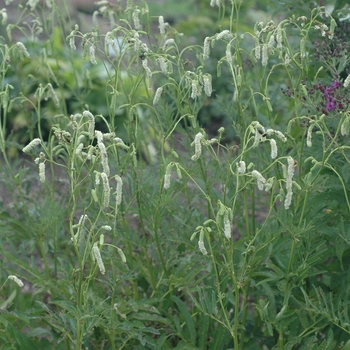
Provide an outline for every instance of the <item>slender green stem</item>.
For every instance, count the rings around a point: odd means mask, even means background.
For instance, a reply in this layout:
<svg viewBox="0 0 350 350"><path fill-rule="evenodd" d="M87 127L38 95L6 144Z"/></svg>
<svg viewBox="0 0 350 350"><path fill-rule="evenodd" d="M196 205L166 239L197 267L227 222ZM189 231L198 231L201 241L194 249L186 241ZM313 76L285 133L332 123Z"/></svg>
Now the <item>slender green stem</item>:
<svg viewBox="0 0 350 350"><path fill-rule="evenodd" d="M129 230L129 226L125 216L125 212L123 212L122 215L122 224L123 230L127 236L126 241L126 245L128 256L131 257L133 256L133 250L130 241L129 237L130 235ZM133 292L134 297L137 301L139 298L139 292L137 284L134 280L131 281ZM134 268L134 266L133 259L128 259L127 263L131 272Z"/></svg>
<svg viewBox="0 0 350 350"><path fill-rule="evenodd" d="M169 273L166 267L165 259L164 258L162 248L160 242L158 230L158 223L159 217L158 219L159 213L159 207L156 208L154 219L154 231L155 239L159 256L161 263L163 271L167 278L169 278Z"/></svg>
<svg viewBox="0 0 350 350"><path fill-rule="evenodd" d="M251 239L250 221L249 219L249 209L247 197L247 189L245 189L243 194L244 210L244 216L246 229L247 239L249 242ZM252 224L254 220L254 217L252 217ZM254 196L254 189L253 191L252 190Z"/></svg>
<svg viewBox="0 0 350 350"><path fill-rule="evenodd" d="M240 348L239 343L238 331L239 327L239 321L240 301L240 290L234 272L232 272L232 278L234 282L235 300L234 320L233 330L234 338L234 349L238 349Z"/></svg>
<svg viewBox="0 0 350 350"><path fill-rule="evenodd" d="M117 293L116 288L117 284L115 282L112 286L112 293L110 307L110 320L111 324L115 324L116 320L116 314L115 310L116 300L116 295ZM111 345L113 350L117 350L114 337L115 338L113 329L108 329L107 331L109 335Z"/></svg>
<svg viewBox="0 0 350 350"><path fill-rule="evenodd" d="M293 238L291 248L290 256L287 270L287 274L291 273L294 257L295 248L296 244L296 240L294 236ZM303 205L299 220L299 228L303 220L306 207L306 205L308 197L308 189L305 193L304 198Z"/></svg>
<svg viewBox="0 0 350 350"><path fill-rule="evenodd" d="M245 334L246 328L245 329L248 312L248 300L250 288L251 279L252 277L253 269L251 269L249 273L248 279L247 279L245 287L243 291L243 296L242 307L243 311L241 324L243 328L240 335L240 349L242 349L243 350Z"/></svg>
<svg viewBox="0 0 350 350"><path fill-rule="evenodd" d="M82 291L83 277L83 269L82 265L79 270L75 272L78 274L78 285L76 293L77 295L77 320L76 325L77 323L76 336L76 350L81 350L82 346L82 341L83 329L82 322L84 322L82 319L82 297L83 289Z"/></svg>
<svg viewBox="0 0 350 350"><path fill-rule="evenodd" d="M39 245L39 249L40 255L42 259L43 260L46 277L49 281L51 277L50 273L49 264L48 266L47 256L45 250L43 239L43 235L41 233L40 235L38 245Z"/></svg>
<svg viewBox="0 0 350 350"><path fill-rule="evenodd" d="M282 350L284 349L284 340L283 331L281 330L279 330L279 337L278 341L279 349Z"/></svg>
<svg viewBox="0 0 350 350"><path fill-rule="evenodd" d="M225 306L224 307L223 300L224 296L222 293L220 288L221 284L221 280L218 268L218 264L215 258L215 255L212 246L209 233L206 229L205 231L206 236L209 246L210 253L212 260L215 274L215 278L216 282L215 282L217 294L224 318L224 322L223 323L230 333L234 340L235 349L238 349L238 332L237 334L238 328L238 321L239 299L239 292L237 297L237 292L235 298L236 302L235 309L235 322L234 329L232 329L231 323L228 317ZM231 276L234 286L235 292L239 291L238 290L236 278L233 268L233 262L231 262L232 271ZM238 297L238 305L237 303L237 299ZM236 326L236 332L234 331ZM233 249L231 246L231 250ZM237 311L237 316L236 314Z"/></svg>
<svg viewBox="0 0 350 350"><path fill-rule="evenodd" d="M296 243L295 239L292 240L290 256L287 270L287 275L289 274L292 269L292 266L294 258L295 247Z"/></svg>

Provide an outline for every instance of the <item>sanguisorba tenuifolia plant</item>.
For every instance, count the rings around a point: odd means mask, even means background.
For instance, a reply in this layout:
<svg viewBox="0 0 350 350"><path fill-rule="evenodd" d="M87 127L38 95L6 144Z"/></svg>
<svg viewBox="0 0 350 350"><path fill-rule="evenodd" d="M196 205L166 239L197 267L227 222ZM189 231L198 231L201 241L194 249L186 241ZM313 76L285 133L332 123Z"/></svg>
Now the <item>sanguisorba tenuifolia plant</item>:
<svg viewBox="0 0 350 350"><path fill-rule="evenodd" d="M218 11L221 29L193 44L170 26L162 16L151 16L146 3L127 2L125 9L111 1L98 1L92 17L92 30L85 33L74 23L65 24L65 15L54 1L49 1L41 8L35 0L21 6L21 18L32 18L29 36L22 24L8 24L6 7L0 12L6 37L0 37L1 71L1 111L0 142L6 179L13 198L1 206L2 288L0 322L1 347L73 349L227 349L344 349L349 347L350 327L348 273L350 203L349 198L349 135L350 124L348 84L347 23L332 17L321 7L281 21L265 20L257 23L247 32L242 31L242 1L231 0L229 6L222 1L210 1L207 8ZM227 128L202 129L199 114L209 103L218 105L234 129L235 140L227 140ZM30 111L31 120L26 143L20 144L15 131L9 133L8 120L20 107ZM105 76L105 107L101 113L93 113L94 100L89 100L95 87L88 77L94 66ZM75 79L61 74L60 66L51 64L58 46L65 47L66 63ZM223 96L215 84L223 75L230 76L232 95ZM9 158L9 147L18 149L26 156L21 168ZM25 80L21 80L22 72L14 73L25 62L31 67ZM47 74L34 76L41 69L34 62L42 62ZM79 76L77 61L87 68L83 76ZM67 94L78 102L66 101ZM51 14L42 18L41 10ZM37 44L48 39L46 46Z"/></svg>

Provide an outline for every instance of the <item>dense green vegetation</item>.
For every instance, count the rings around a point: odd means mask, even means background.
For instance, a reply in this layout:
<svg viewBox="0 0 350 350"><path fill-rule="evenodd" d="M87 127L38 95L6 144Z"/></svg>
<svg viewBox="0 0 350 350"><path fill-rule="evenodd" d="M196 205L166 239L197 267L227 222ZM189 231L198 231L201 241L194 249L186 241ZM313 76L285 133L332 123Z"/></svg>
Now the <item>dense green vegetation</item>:
<svg viewBox="0 0 350 350"><path fill-rule="evenodd" d="M350 133L349 1L267 1L218 0L146 2L109 0L96 2L90 14L75 13L67 2L52 0L6 1L0 12L0 148L1 152L0 221L0 349L244 349L350 349L350 200Z"/></svg>

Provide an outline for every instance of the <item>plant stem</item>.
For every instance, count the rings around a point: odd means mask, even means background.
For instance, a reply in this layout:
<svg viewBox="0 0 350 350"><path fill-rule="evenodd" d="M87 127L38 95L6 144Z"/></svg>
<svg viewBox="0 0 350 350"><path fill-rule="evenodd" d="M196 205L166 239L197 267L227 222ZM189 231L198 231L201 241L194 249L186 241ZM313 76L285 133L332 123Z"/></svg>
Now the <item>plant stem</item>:
<svg viewBox="0 0 350 350"><path fill-rule="evenodd" d="M158 206L155 212L154 223L154 232L157 248L160 259L162 266L163 271L166 277L169 278L169 274L167 269L161 246L160 243L158 232L158 223L157 225L158 217L157 219L158 215L159 208Z"/></svg>
<svg viewBox="0 0 350 350"><path fill-rule="evenodd" d="M241 333L240 336L240 345L242 346L239 348L243 350L245 334L245 327L248 311L248 299L250 287L251 277L253 272L252 268L249 273L248 279L247 279L245 287L243 291L243 299L242 306L243 312L241 324L243 328Z"/></svg>
<svg viewBox="0 0 350 350"><path fill-rule="evenodd" d="M232 273L232 277L234 282L235 298L235 305L234 322L234 326L233 330L234 336L234 349L240 349L240 347L238 337L239 318L239 314L240 302L239 303L240 298L240 294L239 289L236 278L236 277L233 271Z"/></svg>
<svg viewBox="0 0 350 350"><path fill-rule="evenodd" d="M283 331L281 330L279 330L279 337L278 341L279 349L282 350L284 349L284 342Z"/></svg>
<svg viewBox="0 0 350 350"><path fill-rule="evenodd" d="M245 188L243 194L244 208L244 212L245 224L246 228L247 240L250 241L251 237L250 226L249 215L249 211L247 197L247 191ZM252 222L254 222L254 218L252 218ZM253 192L253 197L254 195L254 189Z"/></svg>

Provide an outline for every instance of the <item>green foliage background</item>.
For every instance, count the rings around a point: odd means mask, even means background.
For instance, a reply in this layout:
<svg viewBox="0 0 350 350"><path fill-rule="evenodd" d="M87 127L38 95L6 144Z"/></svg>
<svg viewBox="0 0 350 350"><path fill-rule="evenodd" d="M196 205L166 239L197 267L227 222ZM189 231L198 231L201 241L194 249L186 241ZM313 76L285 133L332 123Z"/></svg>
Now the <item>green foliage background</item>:
<svg viewBox="0 0 350 350"><path fill-rule="evenodd" d="M336 22L335 38L348 34L349 1L220 1L220 6L210 6L207 0L182 2L127 2L126 7L118 1L98 4L92 10L98 25L91 20L88 25L61 3L36 4L20 1L16 5L15 23L2 23L0 40L1 106L0 147L2 154L1 172L0 249L0 344L2 349L344 349L350 348L349 279L350 210L349 195L349 95L345 82L348 75L349 55L334 55L337 45L329 28ZM279 29L283 28L283 46L277 48L277 37L271 45L266 64L255 55ZM194 88L205 89L205 77L211 77L213 92L192 97ZM114 28L114 55L105 44L106 33ZM210 54L206 60L202 50L206 36L211 39ZM165 72L159 67L159 58L166 58L173 69ZM46 168L46 181L38 181L38 168L42 163ZM22 148L35 138L39 139L37 146L26 152ZM164 35L159 32L161 14L168 24ZM325 54L316 60L317 43L321 43ZM278 156L271 157L272 138L278 147ZM142 28L135 30L135 10L139 16ZM335 110L328 108L330 96L338 102ZM163 88L160 101L153 100L159 86ZM13 281L14 274L25 282L22 288ZM116 197L121 189L118 180L122 180L122 201L118 204ZM18 40L28 49L28 57L19 49ZM293 193L291 205L286 204L289 191ZM261 192L256 171L263 177ZM167 39L175 40L168 48L163 48ZM86 31L74 26L77 19L81 28L93 26ZM330 87L335 81L341 85L335 90ZM146 67L151 68L152 77L147 76ZM78 50L70 46L73 37ZM219 38L224 29L230 32ZM109 27L112 17L116 25Z"/></svg>

